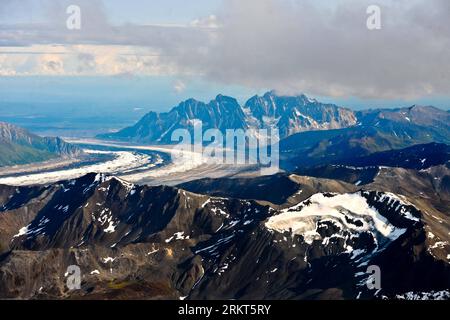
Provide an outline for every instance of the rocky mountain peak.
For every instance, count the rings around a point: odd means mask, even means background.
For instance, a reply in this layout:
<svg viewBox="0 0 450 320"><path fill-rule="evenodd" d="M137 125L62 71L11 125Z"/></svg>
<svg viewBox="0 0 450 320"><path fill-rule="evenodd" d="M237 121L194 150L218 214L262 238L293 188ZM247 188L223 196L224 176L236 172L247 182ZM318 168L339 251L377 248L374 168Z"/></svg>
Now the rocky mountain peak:
<svg viewBox="0 0 450 320"><path fill-rule="evenodd" d="M333 192L333 184L328 183L329 192L319 191L324 187L325 179L311 190L297 184L298 190L288 190L296 193L283 209L277 209L268 203L263 204L250 200L196 194L177 188L161 186L150 187L131 184L118 178L97 174L89 175L43 187L13 187L1 186L0 253L1 298L76 297L97 297L132 298L144 293L146 298L235 299L314 299L334 297L358 298L389 297L419 288L425 290L447 288L450 271L448 264L431 255L422 219L425 213L406 199L392 193L375 191ZM64 288L66 266L79 265L83 275L83 289L68 293ZM370 275L366 271L367 265L378 264L383 271L382 291L372 291L364 284ZM429 286L423 286L422 278L428 279ZM334 272L340 277L323 277ZM328 289L339 288L333 296Z"/></svg>

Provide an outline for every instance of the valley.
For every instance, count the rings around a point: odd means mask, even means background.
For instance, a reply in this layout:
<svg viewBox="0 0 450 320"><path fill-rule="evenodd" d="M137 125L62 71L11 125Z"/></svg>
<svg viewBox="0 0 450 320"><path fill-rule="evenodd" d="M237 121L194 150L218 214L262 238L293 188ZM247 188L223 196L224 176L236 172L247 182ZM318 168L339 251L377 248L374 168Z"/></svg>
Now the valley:
<svg viewBox="0 0 450 320"><path fill-rule="evenodd" d="M131 182L136 183L153 185L158 184L173 185L206 177L214 178L234 175L245 172L252 172L256 175L259 171L257 167L244 165L236 166L232 165L208 163L208 159L201 154L188 151L177 151L172 146L127 144L122 142L113 142L90 139L67 139L68 142L80 148L88 157L70 160L64 159L51 162L37 163L31 165L0 168L0 184L13 185L31 185L52 183L62 180L77 178L90 172L111 174Z"/></svg>
<svg viewBox="0 0 450 320"><path fill-rule="evenodd" d="M450 300L450 4L449 0L317 1L300 0L94 1L0 0L0 303L12 301L11 315L28 310L34 314L65 316L53 307L62 303L64 310L93 315L83 304L98 300L100 317L129 317L142 306L144 315L184 319L249 318L282 319L294 315L331 313L360 317L367 313L382 319L393 312L384 307L396 305L403 317L423 307L422 303L397 303L401 300ZM444 303L430 303L430 316ZM344 300L327 308L323 300ZM36 300L46 301L40 313ZM352 307L364 304L363 314Z"/></svg>
<svg viewBox="0 0 450 320"><path fill-rule="evenodd" d="M13 299L301 299L314 300L339 299L448 299L450 295L450 141L449 112L429 107L413 107L388 110L371 110L357 112L304 97L279 97L270 92L261 97L254 96L242 108L233 98L220 95L208 104L191 99L181 103L169 113L148 113L135 126L94 138L44 139L13 127L3 133L4 147L9 149L11 144L35 148L37 153L50 147L57 151L44 161L0 167L0 298ZM227 130L278 129L281 133L280 145L280 171L267 175L262 175L258 164L235 165L215 162L198 148L179 148L168 138L178 128L192 134L200 120L207 129ZM81 286L79 290L69 290L66 284L69 265L81 268ZM369 278L368 267L376 265L382 272L381 288L373 290L366 285ZM227 150L218 148L219 154Z"/></svg>

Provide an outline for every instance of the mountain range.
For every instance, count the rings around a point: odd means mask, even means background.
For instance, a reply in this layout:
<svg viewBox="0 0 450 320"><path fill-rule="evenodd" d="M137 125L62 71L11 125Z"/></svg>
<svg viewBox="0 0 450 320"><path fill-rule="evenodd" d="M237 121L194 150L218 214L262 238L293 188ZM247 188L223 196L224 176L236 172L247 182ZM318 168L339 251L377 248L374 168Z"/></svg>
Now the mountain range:
<svg viewBox="0 0 450 320"><path fill-rule="evenodd" d="M71 157L79 155L83 152L78 148L65 142L61 139L57 137L41 137L31 133L24 129L8 123L0 122L0 167L3 166L18 165L49 160L59 157Z"/></svg>
<svg viewBox="0 0 450 320"><path fill-rule="evenodd" d="M294 96L278 96L273 90L261 96L253 96L241 107L235 98L219 95L207 104L193 99L185 100L169 112L160 114L150 112L134 125L114 133L102 134L98 138L153 144L172 144L171 135L174 130L183 128L192 132L196 123L202 121L204 130L214 128L223 132L227 129L253 129L278 128L280 135L281 168L288 170L330 163L343 163L354 158L367 156L373 153L401 149L419 144L436 143L450 144L450 112L430 106L414 105L410 107L391 109L375 109L355 111L332 104L321 103L304 95Z"/></svg>
<svg viewBox="0 0 450 320"><path fill-rule="evenodd" d="M227 197L225 188L221 197L194 193L178 188L163 186L150 187L134 185L119 179L98 174L89 174L83 177L46 186L22 187L0 186L0 298L62 299L317 299L450 298L450 266L447 261L449 252L443 241L449 229L448 222L443 222L446 212L440 210L432 188L427 188L422 196L397 195L389 191L401 187L409 188L409 174L390 171L388 176L380 175L375 182L362 188L345 182L292 175L281 175L244 180L239 183L256 188L272 187L275 180L291 182L285 189L279 184L277 199L255 200L253 195L244 189L233 188L234 197ZM80 266L82 279L80 290L69 291L66 286L67 268L71 265ZM381 290L372 290L365 285L370 275L367 271L369 265L377 265L382 269ZM394 187L387 178L396 175ZM420 181L426 184L430 177L422 177ZM270 195L261 191L258 198ZM223 182L215 179L216 188ZM267 200L277 200L277 205Z"/></svg>
<svg viewBox="0 0 450 320"><path fill-rule="evenodd" d="M437 142L448 141L450 130L450 112L428 106L414 106L406 108L390 109L377 109L361 111L355 111L332 104L321 103L304 95L294 96L279 96L273 90L261 96L256 95L251 98L241 107L235 98L219 95L208 104L191 98L182 102L167 113L150 112L134 125L114 133L102 134L97 137L104 139L123 140L144 143L167 144L173 143L170 136L174 130L181 128L192 130L198 121L202 121L204 130L212 128L224 131L228 129L249 129L278 128L282 139L298 134L314 132L316 140L325 137L344 134L348 131L348 135L358 134L373 140L384 140L379 148L384 148L389 144L394 147L407 145L407 140L418 140L418 142L431 142L432 138Z"/></svg>
<svg viewBox="0 0 450 320"><path fill-rule="evenodd" d="M324 104L303 95L293 97L277 96L273 91L250 99L241 107L235 98L219 95L207 104L190 98L166 113L149 113L133 126L100 138L152 144L170 144L172 131L181 128L192 130L201 119L204 128L231 129L278 128L281 134L280 149L282 172L267 176L256 176L245 172L241 175L193 180L174 186L153 186L133 184L117 177L96 173L54 183L21 187L0 185L0 299L224 299L228 300L303 299L450 299L450 210L450 113L430 106L354 111L331 104ZM53 156L76 155L79 150L57 138L40 138L14 126L1 124L4 149L19 158L24 149ZM67 288L68 266L79 266L81 273L81 289L72 291ZM381 271L381 286L375 290L366 285L370 278L368 266L377 266Z"/></svg>
<svg viewBox="0 0 450 320"><path fill-rule="evenodd" d="M436 143L450 144L450 112L432 107L413 106L406 108L385 110L381 109L355 112L359 122L356 126L335 130L302 132L289 136L280 142L281 163L284 169L293 170L297 168L314 166L320 164L335 163L346 163L351 162L356 158L367 156L374 153L392 150L397 150L419 144Z"/></svg>
<svg viewBox="0 0 450 320"><path fill-rule="evenodd" d="M104 139L123 140L144 143L172 144L171 135L174 130L181 128L192 131L197 121L202 121L204 131L213 128L223 132L227 129L246 129L279 128L281 138L300 132L311 130L324 130L348 127L357 124L355 114L351 110L331 104L324 104L303 95L290 97L278 96L272 91L260 96L254 96L247 101L244 106L240 106L237 100L231 97L219 95L207 104L193 99L189 99L181 103L168 112L159 114L151 112L146 115L135 125L115 133L103 134L97 137Z"/></svg>

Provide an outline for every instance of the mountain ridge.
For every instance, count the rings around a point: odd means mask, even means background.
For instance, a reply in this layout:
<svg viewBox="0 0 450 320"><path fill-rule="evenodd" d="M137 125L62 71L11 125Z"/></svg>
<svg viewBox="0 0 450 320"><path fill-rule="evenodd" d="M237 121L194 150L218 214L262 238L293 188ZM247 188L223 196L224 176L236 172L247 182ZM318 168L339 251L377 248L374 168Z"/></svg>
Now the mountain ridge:
<svg viewBox="0 0 450 320"><path fill-rule="evenodd" d="M372 190L333 192L332 188L327 192L311 189L312 195L306 195L280 210L251 200L221 198L192 193L178 188L159 186L151 187L134 185L120 179L99 174L89 174L80 178L42 187L17 187L0 186L0 248L0 298L88 298L131 299L135 298L162 299L334 299L338 298L357 299L395 298L399 294L448 289L449 264L433 256L430 250L437 250L427 239L422 219L426 213L403 197L391 193ZM381 291L372 291L366 287L366 265L376 263L383 271ZM79 265L83 279L80 290L68 291L65 287L65 273L69 265ZM306 177L292 177L293 181L306 181ZM335 273L338 277L323 277ZM323 181L316 186L322 188Z"/></svg>
<svg viewBox="0 0 450 320"><path fill-rule="evenodd" d="M277 95L273 90L261 95L254 95L241 106L236 99L219 94L207 104L192 98L185 100L166 113L149 112L134 125L114 133L100 134L98 138L109 140L114 140L153 144L173 144L179 142L171 140L171 134L177 129L187 129L192 134L196 125L202 120L203 130L218 129L223 132L227 129L269 129L274 128L279 129L281 158L284 167L288 169L311 162L310 165L316 165L325 158L338 159L351 155L362 157L372 153L404 148L417 144L424 144L433 142L450 144L450 112L431 106L412 105L408 107L372 109L356 111L329 103L321 103L304 95L290 96Z"/></svg>
<svg viewBox="0 0 450 320"><path fill-rule="evenodd" d="M68 143L58 137L41 137L34 134L25 129L6 122L0 122L0 167L3 166L25 164L53 159L59 157L71 157L80 155L83 152L78 148Z"/></svg>
<svg viewBox="0 0 450 320"><path fill-rule="evenodd" d="M97 138L117 140L127 140L135 142L156 143L173 143L170 138L170 134L176 129L183 128L192 131L195 124L198 120L202 121L204 130L209 129L218 129L223 132L227 129L246 129L251 128L256 129L273 128L278 127L281 138L285 137L294 133L313 129L322 130L345 127L356 124L356 119L351 110L331 104L324 104L303 95L292 97L278 96L273 91L265 93L262 97L254 96L241 106L235 98L219 94L207 104L192 98L183 101L169 111L161 113L149 112L133 126L125 128L115 133L98 134Z"/></svg>
<svg viewBox="0 0 450 320"><path fill-rule="evenodd" d="M301 132L290 136L280 141L280 152L283 167L289 170L307 166L314 166L319 164L340 163L346 160L368 156L373 153L406 148L420 144L439 143L450 144L450 112L433 107L414 106L405 108L389 109L374 109L355 112L359 121L356 126L334 130Z"/></svg>

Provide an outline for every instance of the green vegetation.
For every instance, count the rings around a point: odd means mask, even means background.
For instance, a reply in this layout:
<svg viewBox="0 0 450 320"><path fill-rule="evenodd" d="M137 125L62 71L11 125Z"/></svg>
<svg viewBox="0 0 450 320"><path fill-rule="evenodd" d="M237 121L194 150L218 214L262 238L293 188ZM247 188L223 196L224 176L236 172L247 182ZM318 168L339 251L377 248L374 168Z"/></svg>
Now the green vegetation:
<svg viewBox="0 0 450 320"><path fill-rule="evenodd" d="M5 143L0 142L0 166L7 166L24 164L49 160L57 157L59 155L46 150L41 150L36 148L32 146L26 146L17 144Z"/></svg>
<svg viewBox="0 0 450 320"><path fill-rule="evenodd" d="M78 148L65 142L59 138L41 137L31 133L24 129L7 123L0 122L0 167L3 166L19 165L45 161L62 156L72 156L80 154L82 152Z"/></svg>

